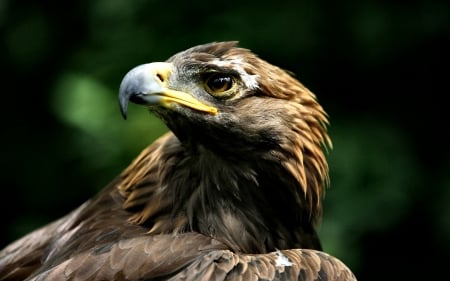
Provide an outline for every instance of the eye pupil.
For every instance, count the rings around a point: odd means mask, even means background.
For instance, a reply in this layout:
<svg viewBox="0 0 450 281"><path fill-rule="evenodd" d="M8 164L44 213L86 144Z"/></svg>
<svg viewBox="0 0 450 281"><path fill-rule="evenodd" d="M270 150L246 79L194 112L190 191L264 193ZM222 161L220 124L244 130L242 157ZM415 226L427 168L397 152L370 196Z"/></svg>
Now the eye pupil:
<svg viewBox="0 0 450 281"><path fill-rule="evenodd" d="M233 84L233 79L229 76L221 74L217 74L212 76L207 80L206 84L210 91L214 92L212 93L217 93L224 92L232 88Z"/></svg>

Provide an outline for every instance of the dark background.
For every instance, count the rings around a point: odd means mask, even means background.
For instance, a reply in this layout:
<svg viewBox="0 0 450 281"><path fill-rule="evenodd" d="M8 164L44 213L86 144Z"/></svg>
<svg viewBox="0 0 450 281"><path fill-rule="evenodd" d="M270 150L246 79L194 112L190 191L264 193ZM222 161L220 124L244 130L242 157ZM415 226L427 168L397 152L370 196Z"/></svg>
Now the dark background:
<svg viewBox="0 0 450 281"><path fill-rule="evenodd" d="M442 279L446 267L439 267L439 256L447 257L450 249L450 189L447 111L449 69L450 1L425 1L280 1L267 4L263 1L145 1L141 0L49 1L23 1L1 0L0 7L1 123L1 219L0 248L29 231L67 213L93 195L123 169L141 149L167 129L143 108L131 106L128 121L121 120L116 98L120 81L128 70L141 63L164 60L174 53L195 45L212 41L239 40L241 46L252 50L268 61L291 71L316 94L330 116L331 124L329 130L335 148L330 152L331 186L326 193L324 216L320 230L325 250L341 259L352 268L359 280Z"/></svg>

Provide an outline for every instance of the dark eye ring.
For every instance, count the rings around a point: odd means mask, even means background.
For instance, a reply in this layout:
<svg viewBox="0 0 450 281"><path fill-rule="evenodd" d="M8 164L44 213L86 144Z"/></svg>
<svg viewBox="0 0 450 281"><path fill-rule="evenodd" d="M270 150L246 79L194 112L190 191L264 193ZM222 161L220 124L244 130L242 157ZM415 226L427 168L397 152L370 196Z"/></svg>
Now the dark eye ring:
<svg viewBox="0 0 450 281"><path fill-rule="evenodd" d="M219 73L213 73L206 78L205 83L205 87L206 89L211 95L220 97L221 96L227 96L235 86L235 82L233 77L227 74Z"/></svg>

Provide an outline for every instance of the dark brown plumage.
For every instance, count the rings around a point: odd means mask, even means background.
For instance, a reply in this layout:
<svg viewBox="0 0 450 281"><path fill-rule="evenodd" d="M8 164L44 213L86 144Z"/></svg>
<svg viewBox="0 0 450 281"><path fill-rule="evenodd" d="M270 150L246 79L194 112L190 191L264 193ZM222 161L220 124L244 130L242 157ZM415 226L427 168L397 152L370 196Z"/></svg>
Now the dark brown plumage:
<svg viewBox="0 0 450 281"><path fill-rule="evenodd" d="M321 216L323 194L328 181L328 168L323 150L331 145L326 129L327 116L313 94L287 72L262 60L248 50L237 47L235 42L222 42L197 46L175 55L165 63L155 63L138 66L125 76L120 88L119 99L122 112L126 117L128 101L144 105L163 120L171 130L143 151L128 168L97 195L63 218L31 233L8 246L0 252L0 280L283 280L356 280L350 270L339 260L323 252L314 227Z"/></svg>

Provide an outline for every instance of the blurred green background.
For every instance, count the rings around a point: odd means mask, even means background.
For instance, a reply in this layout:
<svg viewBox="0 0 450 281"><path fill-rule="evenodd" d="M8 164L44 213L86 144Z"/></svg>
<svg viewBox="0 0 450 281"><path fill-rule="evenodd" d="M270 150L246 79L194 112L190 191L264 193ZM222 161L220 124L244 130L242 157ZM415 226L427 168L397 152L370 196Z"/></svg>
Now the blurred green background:
<svg viewBox="0 0 450 281"><path fill-rule="evenodd" d="M324 216L320 229L325 250L343 260L361 280L429 280L443 276L442 269L423 266L428 261L437 260L438 255L448 256L450 248L450 186L448 142L447 102L449 70L450 1L425 1L270 1L154 1L134 0L26 1L0 0L0 57L2 88L2 125L1 190L2 194L0 248L31 230L65 214L93 195L123 169L143 148L166 130L163 124L141 107L130 105L128 122L121 118L116 97L121 79L128 70L141 63L164 60L174 53L195 45L212 41L239 40L241 46L252 50L268 61L291 71L316 94L330 116L331 124L329 131L335 147L329 154L331 185L326 194Z"/></svg>

